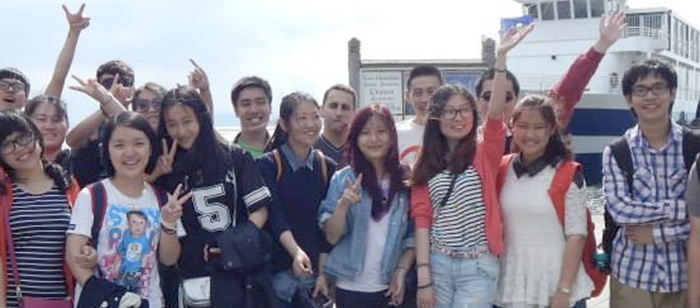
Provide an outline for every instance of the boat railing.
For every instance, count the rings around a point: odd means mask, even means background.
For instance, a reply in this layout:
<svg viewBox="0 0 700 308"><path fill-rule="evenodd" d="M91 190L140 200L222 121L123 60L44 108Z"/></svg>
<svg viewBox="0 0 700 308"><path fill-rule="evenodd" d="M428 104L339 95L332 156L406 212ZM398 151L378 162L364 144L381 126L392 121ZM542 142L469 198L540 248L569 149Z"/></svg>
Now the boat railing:
<svg viewBox="0 0 700 308"><path fill-rule="evenodd" d="M665 30L656 28L640 26L628 26L622 34L622 38L640 37L645 37L653 39L653 40L666 41L667 36Z"/></svg>

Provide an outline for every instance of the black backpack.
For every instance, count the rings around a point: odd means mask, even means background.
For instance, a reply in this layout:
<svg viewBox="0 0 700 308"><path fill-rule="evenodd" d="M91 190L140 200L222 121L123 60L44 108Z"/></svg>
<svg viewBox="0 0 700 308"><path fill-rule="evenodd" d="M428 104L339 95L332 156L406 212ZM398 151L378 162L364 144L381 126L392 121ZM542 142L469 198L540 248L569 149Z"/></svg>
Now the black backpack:
<svg viewBox="0 0 700 308"><path fill-rule="evenodd" d="M609 144L612 155L625 177L630 195L633 195L633 182L634 168L631 154L628 142L623 135ZM693 164L696 160L696 156L700 151L700 136L689 129L683 128L683 140L682 149L684 162L686 171L689 172ZM609 213L606 204L604 216L605 226L603 233L602 245L604 251L611 257L612 249L612 243L617 232L620 227L617 224L612 218ZM700 175L700 169L697 169L698 175Z"/></svg>

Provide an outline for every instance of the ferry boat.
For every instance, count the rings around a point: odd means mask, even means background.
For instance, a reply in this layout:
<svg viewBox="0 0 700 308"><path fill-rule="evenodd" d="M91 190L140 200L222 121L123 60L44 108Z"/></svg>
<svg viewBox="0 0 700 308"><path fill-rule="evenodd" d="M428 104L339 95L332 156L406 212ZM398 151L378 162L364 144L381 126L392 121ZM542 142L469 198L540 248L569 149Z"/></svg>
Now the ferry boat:
<svg viewBox="0 0 700 308"><path fill-rule="evenodd" d="M597 40L599 23L602 13L620 9L626 13L627 27L619 41L609 49L587 87L581 100L577 105L568 129L572 134L573 147L578 161L582 163L589 184L599 184L601 180L601 153L606 145L636 123L622 94L621 81L625 70L633 64L649 59L659 59L673 65L678 75L678 86L671 119L683 125L690 125L696 117L696 110L700 96L700 31L667 8L629 8L625 0L514 0L522 5L525 16L501 19L501 34L511 25L536 22L536 29L515 49L509 53L507 65L519 80L521 87L521 97L529 93L544 93L554 85L574 60Z"/></svg>

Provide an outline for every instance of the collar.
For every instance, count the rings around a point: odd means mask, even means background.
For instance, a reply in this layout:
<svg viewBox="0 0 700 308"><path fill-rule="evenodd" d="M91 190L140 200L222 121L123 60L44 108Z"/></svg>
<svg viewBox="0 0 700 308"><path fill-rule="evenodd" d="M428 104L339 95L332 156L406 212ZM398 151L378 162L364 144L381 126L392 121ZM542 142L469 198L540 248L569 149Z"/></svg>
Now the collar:
<svg viewBox="0 0 700 308"><path fill-rule="evenodd" d="M631 148L635 147L642 148L649 148L651 147L647 139L643 134L638 123L629 132L629 144ZM679 125L669 120L670 123L668 136L666 144L660 148L660 151L664 149L673 142L680 144L682 143L683 135L683 128Z"/></svg>
<svg viewBox="0 0 700 308"><path fill-rule="evenodd" d="M240 141L241 134L242 136L242 131L239 131L236 135L233 142L236 144L243 144L249 147L251 146L246 142L241 140ZM271 137L269 133L269 132L266 131L265 139L265 143L266 145L269 141Z"/></svg>
<svg viewBox="0 0 700 308"><path fill-rule="evenodd" d="M312 171L314 170L313 167L315 156L313 149L311 149L309 154L307 158L303 161L298 158L294 153L288 143L284 143L280 148L281 153L285 156L293 172L295 172L304 167L305 167Z"/></svg>
<svg viewBox="0 0 700 308"><path fill-rule="evenodd" d="M522 154L518 154L514 159L512 164L517 178L519 178L523 175L526 174L532 177L537 174L549 165L556 166L560 160L560 158L556 158L550 165L547 161L546 154L529 163L525 163L522 159Z"/></svg>
<svg viewBox="0 0 700 308"><path fill-rule="evenodd" d="M319 140L327 145L327 146L336 151L341 151L345 148L345 144L339 147L337 147L331 142L327 139L325 137L322 132L319 137Z"/></svg>

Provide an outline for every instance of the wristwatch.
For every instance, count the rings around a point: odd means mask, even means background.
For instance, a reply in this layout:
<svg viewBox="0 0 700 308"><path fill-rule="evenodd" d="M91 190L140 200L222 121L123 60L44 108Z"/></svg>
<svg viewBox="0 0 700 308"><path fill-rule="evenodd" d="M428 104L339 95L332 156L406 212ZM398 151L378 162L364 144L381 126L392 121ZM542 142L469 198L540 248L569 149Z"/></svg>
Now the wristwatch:
<svg viewBox="0 0 700 308"><path fill-rule="evenodd" d="M558 286L557 291L558 292L566 295L570 295L571 291L569 288L561 287L563 286Z"/></svg>

